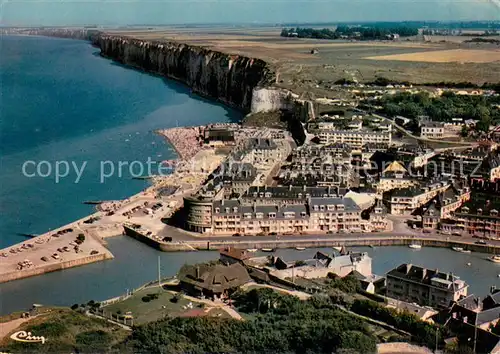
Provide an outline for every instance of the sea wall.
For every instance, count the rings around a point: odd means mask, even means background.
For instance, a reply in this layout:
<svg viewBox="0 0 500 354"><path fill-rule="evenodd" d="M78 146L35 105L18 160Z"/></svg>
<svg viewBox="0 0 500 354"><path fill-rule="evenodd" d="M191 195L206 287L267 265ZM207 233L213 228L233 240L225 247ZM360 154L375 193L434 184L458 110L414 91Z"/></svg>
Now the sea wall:
<svg viewBox="0 0 500 354"><path fill-rule="evenodd" d="M54 264L50 264L43 266L14 271L12 272L0 274L0 283L11 281L47 273L61 270L79 266L114 258L108 251L108 253L93 255L77 259L76 260L64 261Z"/></svg>
<svg viewBox="0 0 500 354"><path fill-rule="evenodd" d="M248 57L228 54L201 47L181 43L164 41L160 42L141 40L123 36L109 35L102 33L92 37L92 43L100 49L103 56L129 66L177 80L189 86L194 92L247 112L250 111L254 87L266 86L274 81L274 72L265 61Z"/></svg>

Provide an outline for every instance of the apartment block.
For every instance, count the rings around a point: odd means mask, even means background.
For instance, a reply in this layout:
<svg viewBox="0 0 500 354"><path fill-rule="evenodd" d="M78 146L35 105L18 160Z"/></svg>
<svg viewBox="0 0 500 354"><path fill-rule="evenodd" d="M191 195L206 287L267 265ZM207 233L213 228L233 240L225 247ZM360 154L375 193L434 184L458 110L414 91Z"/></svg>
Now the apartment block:
<svg viewBox="0 0 500 354"><path fill-rule="evenodd" d="M387 291L386 296L395 299L425 306L429 306L437 308L447 308L452 302L457 301L462 297L467 296L468 288L468 284L455 275L437 270L433 270L410 264L403 264L386 273Z"/></svg>

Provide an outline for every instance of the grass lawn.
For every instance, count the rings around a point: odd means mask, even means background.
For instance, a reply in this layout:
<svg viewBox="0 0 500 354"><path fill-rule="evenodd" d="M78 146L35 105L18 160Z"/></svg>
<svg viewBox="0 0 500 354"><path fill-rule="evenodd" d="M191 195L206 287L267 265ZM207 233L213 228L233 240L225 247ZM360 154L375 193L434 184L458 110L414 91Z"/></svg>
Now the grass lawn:
<svg viewBox="0 0 500 354"><path fill-rule="evenodd" d="M107 312L124 315L129 311L134 318L134 325L143 324L161 319L168 315L173 316L177 316L186 311L183 307L187 306L192 301L188 300L181 296L177 302L171 302L175 295L170 292L156 287L143 289L135 293L126 300L116 303L104 307L104 311ZM143 298L149 294L157 294L159 298L148 301L143 301ZM193 302L193 308L196 308L198 304Z"/></svg>

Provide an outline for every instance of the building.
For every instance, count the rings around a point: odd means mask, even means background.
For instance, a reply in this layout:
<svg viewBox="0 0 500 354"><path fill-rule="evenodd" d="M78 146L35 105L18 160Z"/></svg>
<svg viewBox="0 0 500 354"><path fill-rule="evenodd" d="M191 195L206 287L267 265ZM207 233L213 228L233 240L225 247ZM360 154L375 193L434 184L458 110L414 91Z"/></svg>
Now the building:
<svg viewBox="0 0 500 354"><path fill-rule="evenodd" d="M238 263L235 263L227 266L219 264L214 265L209 264L193 265L184 265L179 272L178 277L181 289L191 296L202 297L207 297L211 299L223 299L238 289L242 285L251 281L247 271L244 266Z"/></svg>
<svg viewBox="0 0 500 354"><path fill-rule="evenodd" d="M453 217L453 212L461 207L466 202L469 200L471 195L470 188L462 183L454 181L454 183L450 188L439 194L431 201L429 206L425 209L422 215L423 231L431 231L437 229L439 226L442 230L441 224L441 220L445 219L449 219ZM450 229L445 231L453 232Z"/></svg>
<svg viewBox="0 0 500 354"><path fill-rule="evenodd" d="M244 205L253 205L254 203L258 205L264 205L271 204L275 205L280 204L304 204L310 198L327 198L342 197L347 193L347 189L332 186L324 187L309 187L305 185L299 186L288 185L286 186L251 186L240 198L241 203Z"/></svg>
<svg viewBox="0 0 500 354"><path fill-rule="evenodd" d="M483 238L491 238L495 239L500 238L500 214L499 216L500 204L497 200L492 199L484 202L481 206L476 203L471 203L463 206L454 213L454 217L459 224L458 224L466 234Z"/></svg>
<svg viewBox="0 0 500 354"><path fill-rule="evenodd" d="M457 301L463 296L467 296L468 284L451 273L446 273L435 270L428 269L410 264L403 264L386 273L387 291L386 296L392 298L412 303L416 303L423 306L429 306L439 308L447 308L452 302Z"/></svg>
<svg viewBox="0 0 500 354"><path fill-rule="evenodd" d="M378 199L375 204L372 213L370 213L370 221L372 230L379 231L383 231L387 230L393 226L388 227L390 222L387 218L387 209L383 203L381 199Z"/></svg>
<svg viewBox="0 0 500 354"><path fill-rule="evenodd" d="M273 203L260 204L254 203L249 205L239 200L222 200L213 202L212 227L205 229L216 235L254 235L277 234L322 233L353 232L371 231L372 225L368 222L361 219L361 208L350 198L328 197L310 197L303 203ZM377 225L382 223L382 220L378 220Z"/></svg>
<svg viewBox="0 0 500 354"><path fill-rule="evenodd" d="M370 277L372 274L372 259L364 252L347 252L346 254L336 255L335 254L329 255L318 251L313 258L305 261L303 266L295 266L294 263L290 264L281 260L282 269L274 271L270 274L282 279L291 279L295 277L310 279L327 277L329 273L334 274L339 277L344 277L355 271L364 277Z"/></svg>
<svg viewBox="0 0 500 354"><path fill-rule="evenodd" d="M243 158L241 162L247 162L255 166L259 169L264 169L268 168L273 165L282 158L282 151L278 147L276 143L273 139L265 138L251 138L246 141L245 148L246 153Z"/></svg>
<svg viewBox="0 0 500 354"><path fill-rule="evenodd" d="M441 181L439 182L431 182L422 187L412 187L393 190L390 197L390 213L394 215L410 215L418 208L429 202L432 198L436 197L439 193L444 192L449 186L448 181Z"/></svg>
<svg viewBox="0 0 500 354"><path fill-rule="evenodd" d="M240 264L244 265L245 261L249 260L252 256L250 252L249 253L246 249L242 249L231 247L227 247L225 248L220 250L220 259L221 263L228 265L236 263L240 263Z"/></svg>
<svg viewBox="0 0 500 354"><path fill-rule="evenodd" d="M420 134L422 138L431 139L440 139L444 137L444 124L440 122L434 122L430 121L432 122L426 122L422 123L421 128L421 134Z"/></svg>
<svg viewBox="0 0 500 354"><path fill-rule="evenodd" d="M199 195L194 195L192 196L184 197L184 206L183 210L185 215L184 220L185 220L184 227L189 231L204 233L211 233L213 224L212 214L213 206L213 199L204 197Z"/></svg>
<svg viewBox="0 0 500 354"><path fill-rule="evenodd" d="M491 326L495 326L500 319L500 306L489 307L478 298L473 295L470 295L453 303L447 314L447 316L462 322L485 330L489 330ZM489 295L484 299L487 300L490 295Z"/></svg>
<svg viewBox="0 0 500 354"><path fill-rule="evenodd" d="M379 181L377 185L377 191L381 193L395 189L403 189L413 187L418 185L418 181L414 178L411 177L405 167L398 161L394 161L382 171Z"/></svg>
<svg viewBox="0 0 500 354"><path fill-rule="evenodd" d="M318 137L321 144L326 144L343 143L355 148L361 148L365 145L370 143L383 144L387 146L391 145L392 139L391 132L385 131L359 130L323 130L318 133Z"/></svg>
<svg viewBox="0 0 500 354"><path fill-rule="evenodd" d="M234 130L223 127L211 127L203 130L203 139L204 143L211 146L228 145L235 145L235 137Z"/></svg>

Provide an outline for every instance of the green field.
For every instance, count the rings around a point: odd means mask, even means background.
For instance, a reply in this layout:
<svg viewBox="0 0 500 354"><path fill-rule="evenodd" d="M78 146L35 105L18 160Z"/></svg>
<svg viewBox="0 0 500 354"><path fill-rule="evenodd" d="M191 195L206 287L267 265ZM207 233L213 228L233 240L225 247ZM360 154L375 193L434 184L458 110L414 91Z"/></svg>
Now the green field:
<svg viewBox="0 0 500 354"><path fill-rule="evenodd" d="M162 319L168 316L177 316L190 309L186 308L190 302L195 309L203 303L196 303L181 296L179 297L177 302L173 302L174 293L157 287L150 287L136 292L126 300L109 305L103 308L106 313L112 313L115 315L126 315L129 311L134 318L134 325L138 325ZM159 298L148 301L142 299L150 294L157 294Z"/></svg>

